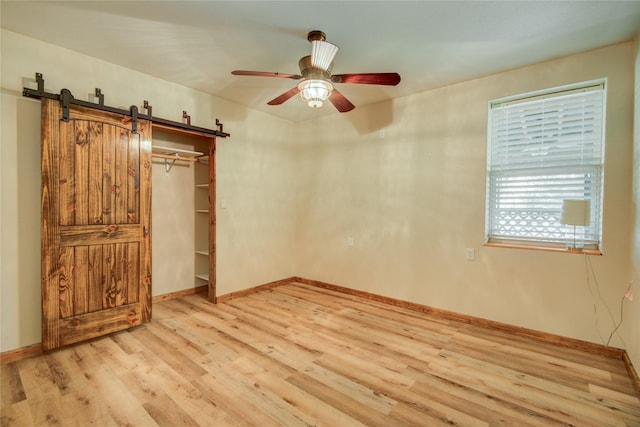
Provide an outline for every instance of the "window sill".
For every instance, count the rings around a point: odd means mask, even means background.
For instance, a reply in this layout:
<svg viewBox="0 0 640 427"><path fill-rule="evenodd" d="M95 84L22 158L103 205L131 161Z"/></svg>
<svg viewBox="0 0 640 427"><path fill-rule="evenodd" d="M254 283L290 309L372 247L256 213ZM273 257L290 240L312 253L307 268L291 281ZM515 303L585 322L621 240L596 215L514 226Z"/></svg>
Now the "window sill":
<svg viewBox="0 0 640 427"><path fill-rule="evenodd" d="M562 253L577 254L599 256L604 255L597 249L582 249L584 250L576 249L571 249L558 247L540 246L522 244L510 243L506 243L488 242L483 245L489 247L495 247L515 249L520 249L551 252Z"/></svg>

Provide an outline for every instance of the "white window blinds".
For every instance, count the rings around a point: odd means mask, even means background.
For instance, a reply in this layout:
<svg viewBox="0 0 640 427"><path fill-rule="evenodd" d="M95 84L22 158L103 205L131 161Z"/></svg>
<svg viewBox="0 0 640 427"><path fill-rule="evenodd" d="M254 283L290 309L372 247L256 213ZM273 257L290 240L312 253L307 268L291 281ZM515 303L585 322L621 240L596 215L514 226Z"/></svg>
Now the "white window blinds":
<svg viewBox="0 0 640 427"><path fill-rule="evenodd" d="M540 96L490 103L488 156L486 231L488 241L555 246L565 244L566 226L559 223L563 199L581 199L590 201L590 225L576 229L587 248L598 248L601 238L604 141L603 123L605 94L604 84L550 93Z"/></svg>

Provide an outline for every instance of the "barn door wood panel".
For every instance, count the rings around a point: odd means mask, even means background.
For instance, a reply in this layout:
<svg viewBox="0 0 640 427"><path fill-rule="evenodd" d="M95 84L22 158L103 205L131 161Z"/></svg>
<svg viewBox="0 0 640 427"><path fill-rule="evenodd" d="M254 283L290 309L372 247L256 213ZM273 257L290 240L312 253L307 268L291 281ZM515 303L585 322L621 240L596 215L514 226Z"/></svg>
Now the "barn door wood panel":
<svg viewBox="0 0 640 427"><path fill-rule="evenodd" d="M42 98L42 346L47 350L100 336L147 322L151 316L151 123L138 119L137 133L131 133L131 118L123 115L71 105L69 122L62 121L62 107L58 101Z"/></svg>

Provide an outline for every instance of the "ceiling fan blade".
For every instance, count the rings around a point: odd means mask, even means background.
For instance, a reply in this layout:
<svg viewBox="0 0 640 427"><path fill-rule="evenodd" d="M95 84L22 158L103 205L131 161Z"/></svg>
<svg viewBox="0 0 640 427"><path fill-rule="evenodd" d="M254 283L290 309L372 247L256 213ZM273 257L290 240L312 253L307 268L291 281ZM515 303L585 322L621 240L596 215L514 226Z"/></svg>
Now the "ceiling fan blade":
<svg viewBox="0 0 640 427"><path fill-rule="evenodd" d="M296 79L301 79L302 77L301 75L293 74L289 74L274 72L247 71L245 70L235 70L231 72L232 75L245 76L250 76L273 77L283 78Z"/></svg>
<svg viewBox="0 0 640 427"><path fill-rule="evenodd" d="M283 103L291 98L300 92L300 90L297 86L277 97L267 103L269 105L279 105Z"/></svg>
<svg viewBox="0 0 640 427"><path fill-rule="evenodd" d="M353 110L355 107L346 97L334 88L330 97L329 96L329 100L335 107L339 112L344 113Z"/></svg>
<svg viewBox="0 0 640 427"><path fill-rule="evenodd" d="M367 84L384 85L388 85L395 86L400 82L401 78L399 74L395 73L358 73L356 74L337 74L331 76L331 81L335 83Z"/></svg>

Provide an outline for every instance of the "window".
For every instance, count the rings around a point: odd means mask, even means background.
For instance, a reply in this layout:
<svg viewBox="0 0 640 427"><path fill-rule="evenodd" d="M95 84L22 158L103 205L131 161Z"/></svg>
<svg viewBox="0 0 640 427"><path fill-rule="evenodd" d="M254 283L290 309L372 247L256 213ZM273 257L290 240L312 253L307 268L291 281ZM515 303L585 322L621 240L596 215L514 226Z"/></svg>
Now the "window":
<svg viewBox="0 0 640 427"><path fill-rule="evenodd" d="M599 249L601 239L604 147L605 81L599 81L489 102L487 177L486 235L488 243L557 248L563 248L567 239L567 226L559 223L564 199L581 199L590 201L590 225L575 230L587 249Z"/></svg>

